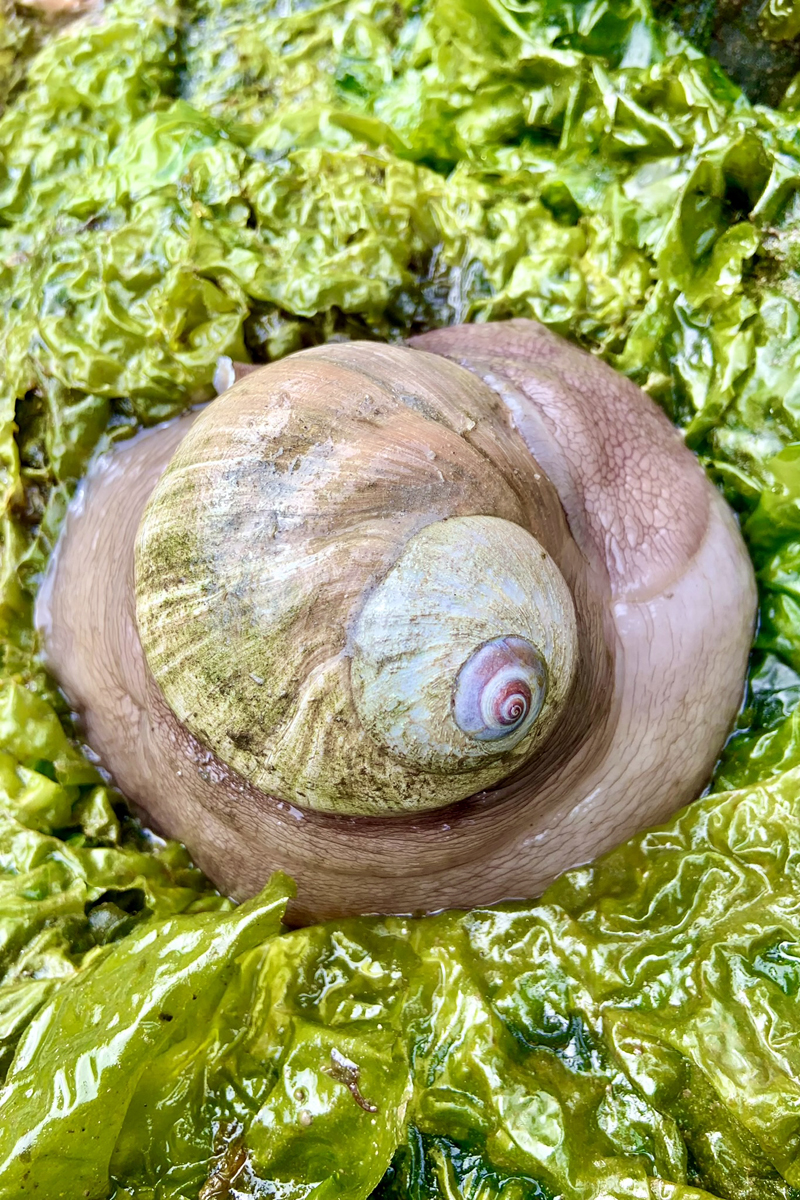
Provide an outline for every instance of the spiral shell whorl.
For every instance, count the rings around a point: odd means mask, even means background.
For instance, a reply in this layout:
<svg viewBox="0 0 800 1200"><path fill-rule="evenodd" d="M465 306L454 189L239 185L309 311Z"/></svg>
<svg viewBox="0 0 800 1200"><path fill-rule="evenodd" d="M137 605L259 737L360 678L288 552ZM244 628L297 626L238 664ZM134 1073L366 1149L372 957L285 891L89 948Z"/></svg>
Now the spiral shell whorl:
<svg viewBox="0 0 800 1200"><path fill-rule="evenodd" d="M557 720L570 690L577 662L577 631L572 597L555 563L531 534L512 522L489 516L468 516L433 523L411 538L395 566L368 598L356 624L352 641L352 678L356 708L364 726L390 754L410 764L448 776L455 800L492 785L528 758Z"/></svg>
<svg viewBox="0 0 800 1200"><path fill-rule="evenodd" d="M538 717L545 700L547 684L546 666L539 652L526 639L514 636L495 638L478 648L460 670L454 691L453 708L456 723L463 732L479 741L498 741L526 731Z"/></svg>

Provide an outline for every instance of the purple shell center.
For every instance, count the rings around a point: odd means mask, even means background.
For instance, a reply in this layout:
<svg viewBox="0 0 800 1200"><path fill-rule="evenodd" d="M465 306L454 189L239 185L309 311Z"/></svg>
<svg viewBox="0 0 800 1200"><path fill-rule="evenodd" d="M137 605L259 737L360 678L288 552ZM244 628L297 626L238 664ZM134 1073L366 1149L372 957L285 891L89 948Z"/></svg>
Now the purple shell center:
<svg viewBox="0 0 800 1200"><path fill-rule="evenodd" d="M507 726L516 724L526 716L531 704L531 694L530 689L524 680L513 680L499 688L492 702L492 714L497 724Z"/></svg>
<svg viewBox="0 0 800 1200"><path fill-rule="evenodd" d="M457 725L465 734L479 741L495 741L516 734L523 737L540 712L546 693L547 675L544 661L539 651L527 639L514 635L507 635L484 643L474 651L460 669L453 692L453 714Z"/></svg>

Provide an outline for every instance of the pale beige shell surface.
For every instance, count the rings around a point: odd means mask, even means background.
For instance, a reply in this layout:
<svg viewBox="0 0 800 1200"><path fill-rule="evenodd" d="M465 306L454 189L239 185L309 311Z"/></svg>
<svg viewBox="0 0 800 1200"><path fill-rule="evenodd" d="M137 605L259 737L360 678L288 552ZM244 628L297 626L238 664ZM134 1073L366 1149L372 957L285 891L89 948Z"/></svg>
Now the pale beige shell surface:
<svg viewBox="0 0 800 1200"><path fill-rule="evenodd" d="M357 618L352 638L352 679L356 708L365 728L385 750L430 771L458 773L474 762L480 781L488 763L487 783L497 781L491 758L501 756L505 775L528 758L560 717L576 676L577 629L572 596L558 568L532 535L518 525L485 515L436 521L412 537L381 584L370 593ZM478 648L510 635L537 649L543 668L542 702L529 729L525 723L491 744L459 728L453 702L453 683Z"/></svg>
<svg viewBox="0 0 800 1200"><path fill-rule="evenodd" d="M567 537L561 509L546 478L505 421L497 419L498 398L480 380L443 359L409 349L353 344L306 352L241 380L197 420L149 501L136 546L137 620L148 663L171 709L190 731L255 787L303 807L347 814L399 814L439 807L474 794L511 773L537 748L563 710L575 680L580 641L572 598L555 559ZM504 744L469 740L453 721L452 694L460 666L482 642L506 635L528 637L547 663L547 695L535 722ZM385 690L386 634L397 665L405 663L404 699ZM467 518L491 519L480 529ZM409 564L417 583L409 588Z"/></svg>

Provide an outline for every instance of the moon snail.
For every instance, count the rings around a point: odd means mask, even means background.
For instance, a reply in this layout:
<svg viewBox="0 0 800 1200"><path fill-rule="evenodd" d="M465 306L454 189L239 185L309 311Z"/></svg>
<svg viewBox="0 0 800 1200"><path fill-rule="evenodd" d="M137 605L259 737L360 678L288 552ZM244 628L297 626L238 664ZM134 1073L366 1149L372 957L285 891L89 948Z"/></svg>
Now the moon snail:
<svg viewBox="0 0 800 1200"><path fill-rule="evenodd" d="M298 880L294 921L361 912L413 912L533 896L560 872L593 857L692 799L705 785L740 704L757 603L752 568L733 516L664 415L632 382L532 321L515 321L435 330L400 346L352 342L313 348L244 374L203 410L138 435L96 461L72 506L37 602L37 621L48 662L83 724L85 738L121 790L152 828L183 841L219 888L239 898L254 893L278 867Z"/></svg>

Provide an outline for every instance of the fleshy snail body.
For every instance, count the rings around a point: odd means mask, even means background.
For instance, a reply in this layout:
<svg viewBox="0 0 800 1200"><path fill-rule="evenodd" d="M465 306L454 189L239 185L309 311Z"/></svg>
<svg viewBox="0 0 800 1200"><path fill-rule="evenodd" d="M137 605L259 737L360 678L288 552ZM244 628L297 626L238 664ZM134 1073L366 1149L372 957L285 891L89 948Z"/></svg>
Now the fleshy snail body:
<svg viewBox="0 0 800 1200"><path fill-rule="evenodd" d="M533 895L563 869L585 861L692 798L706 782L739 705L755 613L753 572L734 519L668 421L636 386L531 321L437 330L402 347L349 342L308 350L247 374L202 412L140 435L97 462L69 516L40 597L37 616L51 667L84 723L86 738L122 790L155 828L183 840L215 883L237 898L255 892L277 867L298 879L295 919L368 911L409 912Z"/></svg>

